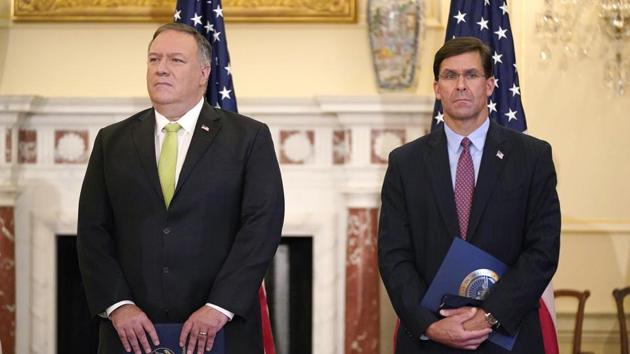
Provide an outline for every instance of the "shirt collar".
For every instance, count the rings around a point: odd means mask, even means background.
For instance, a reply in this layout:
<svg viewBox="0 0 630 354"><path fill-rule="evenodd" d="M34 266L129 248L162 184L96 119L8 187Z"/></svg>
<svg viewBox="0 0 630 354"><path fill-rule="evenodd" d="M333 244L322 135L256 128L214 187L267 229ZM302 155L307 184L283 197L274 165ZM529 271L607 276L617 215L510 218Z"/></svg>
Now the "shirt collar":
<svg viewBox="0 0 630 354"><path fill-rule="evenodd" d="M490 122L487 117L483 124L474 131L468 135L468 137L474 147L479 151L483 151L484 146ZM447 140L449 150L454 151L458 151L459 148L464 137L456 133L446 124L444 124L444 128Z"/></svg>
<svg viewBox="0 0 630 354"><path fill-rule="evenodd" d="M155 113L156 123L156 131L160 133L166 124L175 122L179 123L183 130L188 133L192 133L196 125L201 110L203 106L204 98L202 97L198 103L181 117L175 121L171 121L167 118L154 109Z"/></svg>

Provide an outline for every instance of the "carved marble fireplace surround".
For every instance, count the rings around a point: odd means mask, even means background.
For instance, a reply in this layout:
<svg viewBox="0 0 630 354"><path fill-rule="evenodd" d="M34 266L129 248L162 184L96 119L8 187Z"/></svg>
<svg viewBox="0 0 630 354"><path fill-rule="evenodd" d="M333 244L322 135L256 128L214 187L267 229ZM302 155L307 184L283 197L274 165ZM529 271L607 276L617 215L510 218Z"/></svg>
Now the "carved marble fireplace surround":
<svg viewBox="0 0 630 354"><path fill-rule="evenodd" d="M377 354L379 349L379 290L376 260L376 232L380 190L389 150L422 135L429 129L433 98L407 95L364 97L266 98L239 100L241 113L267 123L271 129L282 170L286 199L286 213L283 235L313 236L313 354L363 353ZM0 261L0 333L5 353L56 353L56 261L55 236L62 234L75 234L78 197L83 176L94 138L101 127L125 118L149 106L147 99L75 98L49 98L29 96L0 96Z"/></svg>

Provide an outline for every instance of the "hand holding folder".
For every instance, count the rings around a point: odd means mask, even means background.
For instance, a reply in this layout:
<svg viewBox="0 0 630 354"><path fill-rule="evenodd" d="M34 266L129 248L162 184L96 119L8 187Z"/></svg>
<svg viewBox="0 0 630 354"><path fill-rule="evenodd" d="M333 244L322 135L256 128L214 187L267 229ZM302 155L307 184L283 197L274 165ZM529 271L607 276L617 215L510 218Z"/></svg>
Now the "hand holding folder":
<svg viewBox="0 0 630 354"><path fill-rule="evenodd" d="M152 346L151 354L182 354L186 353L185 348L179 347L179 338L183 324L179 323L170 323L166 324L155 324L155 328L161 345L156 346ZM223 330L222 330L217 333L214 342L213 347L211 351L204 351L204 354L225 354L225 342ZM196 349L193 353L197 353Z"/></svg>
<svg viewBox="0 0 630 354"><path fill-rule="evenodd" d="M501 277L507 269L506 265L488 253L461 239L455 238L425 295L421 301L421 305L439 315L439 310L445 306L452 308L465 306L480 307L483 302L482 299L495 283L488 278ZM512 336L508 336L495 331L488 337L489 341L511 351L519 333ZM467 295L468 299L460 299L463 295ZM467 293L462 295L460 290ZM449 304L443 304L446 300Z"/></svg>

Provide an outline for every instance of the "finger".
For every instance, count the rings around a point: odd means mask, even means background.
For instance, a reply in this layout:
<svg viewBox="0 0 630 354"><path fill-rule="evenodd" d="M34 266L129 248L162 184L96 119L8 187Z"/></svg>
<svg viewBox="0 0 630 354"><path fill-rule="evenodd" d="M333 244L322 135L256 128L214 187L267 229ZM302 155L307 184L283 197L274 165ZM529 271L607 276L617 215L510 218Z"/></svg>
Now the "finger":
<svg viewBox="0 0 630 354"><path fill-rule="evenodd" d="M179 343L180 348L184 348L188 336L192 327L192 323L190 321L186 321L183 326L180 334Z"/></svg>
<svg viewBox="0 0 630 354"><path fill-rule="evenodd" d="M117 333L120 339L124 349L126 352L130 352L131 350L131 346L129 342L126 334L124 330L117 330Z"/></svg>
<svg viewBox="0 0 630 354"><path fill-rule="evenodd" d="M451 317L455 317L459 320L463 322L474 317L477 311L477 308L472 307L474 308L466 308L466 310L458 312Z"/></svg>
<svg viewBox="0 0 630 354"><path fill-rule="evenodd" d="M137 326L139 327L134 328L135 333L141 347L144 351L146 353L150 353L151 351L151 347L148 341L146 334L143 327L141 326Z"/></svg>
<svg viewBox="0 0 630 354"><path fill-rule="evenodd" d="M463 308L459 308L457 309L450 309L442 310L441 309L440 314L446 318L465 318L467 319L469 315L469 310L464 310Z"/></svg>
<svg viewBox="0 0 630 354"><path fill-rule="evenodd" d="M468 346L464 346L463 349L470 350L476 350L478 347L478 345L470 345Z"/></svg>
<svg viewBox="0 0 630 354"><path fill-rule="evenodd" d="M471 311L471 309L476 309L476 308L468 306L463 307L439 310L441 315L447 317L459 314L467 313Z"/></svg>
<svg viewBox="0 0 630 354"><path fill-rule="evenodd" d="M451 316L451 315L453 311L450 310L452 309L443 309L439 311L439 314L442 316L447 317Z"/></svg>
<svg viewBox="0 0 630 354"><path fill-rule="evenodd" d="M192 354L195 348L196 342L197 344L197 339L199 330L194 327L193 327L189 334L188 342L187 347L187 354Z"/></svg>
<svg viewBox="0 0 630 354"><path fill-rule="evenodd" d="M462 344L465 346L478 346L485 341L488 337L489 336L485 336L483 337L477 338L467 341Z"/></svg>
<svg viewBox="0 0 630 354"><path fill-rule="evenodd" d="M469 350L473 350L477 349L480 345L482 343L475 341L467 341L469 342L459 343L458 343L457 347Z"/></svg>
<svg viewBox="0 0 630 354"><path fill-rule="evenodd" d="M206 344L206 351L211 351L213 347L214 342L216 335L209 335Z"/></svg>
<svg viewBox="0 0 630 354"><path fill-rule="evenodd" d="M200 334L198 337L197 346L197 354L203 354L204 352L204 348L205 348L208 336L207 334L203 335ZM207 331L202 331L205 333L207 333Z"/></svg>
<svg viewBox="0 0 630 354"><path fill-rule="evenodd" d="M472 347L473 350L478 348L486 339L487 341L488 336L484 336L486 337L482 337L469 342L470 343L465 343L468 345L466 346Z"/></svg>
<svg viewBox="0 0 630 354"><path fill-rule="evenodd" d="M482 330L466 331L465 331L461 338L461 339L465 341L469 340L473 340L481 338L487 338L492 331L491 329L480 329Z"/></svg>
<svg viewBox="0 0 630 354"><path fill-rule="evenodd" d="M145 332L148 333L154 346L158 346L160 344L158 335L157 334L156 330L153 324L150 320L146 319L148 320L142 322L142 325Z"/></svg>
<svg viewBox="0 0 630 354"><path fill-rule="evenodd" d="M467 345L476 344L483 342L487 337L487 335L474 335L477 333L472 332L464 331L458 333L451 338L452 341L456 346L461 348Z"/></svg>
<svg viewBox="0 0 630 354"><path fill-rule="evenodd" d="M130 343L134 353L137 354L141 354L140 346L139 345L135 332L131 329L126 329L125 332Z"/></svg>

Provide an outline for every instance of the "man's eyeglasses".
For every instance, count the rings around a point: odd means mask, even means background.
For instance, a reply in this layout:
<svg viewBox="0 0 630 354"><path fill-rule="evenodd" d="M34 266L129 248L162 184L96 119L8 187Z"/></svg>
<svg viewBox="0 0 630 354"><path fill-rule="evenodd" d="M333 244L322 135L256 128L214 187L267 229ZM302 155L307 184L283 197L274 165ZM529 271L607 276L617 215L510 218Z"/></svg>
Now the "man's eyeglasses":
<svg viewBox="0 0 630 354"><path fill-rule="evenodd" d="M451 71L446 71L438 75L439 79L449 83L453 83L458 81L461 75L466 82L473 82L486 77L485 75L477 71L469 71L462 73Z"/></svg>

